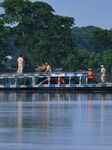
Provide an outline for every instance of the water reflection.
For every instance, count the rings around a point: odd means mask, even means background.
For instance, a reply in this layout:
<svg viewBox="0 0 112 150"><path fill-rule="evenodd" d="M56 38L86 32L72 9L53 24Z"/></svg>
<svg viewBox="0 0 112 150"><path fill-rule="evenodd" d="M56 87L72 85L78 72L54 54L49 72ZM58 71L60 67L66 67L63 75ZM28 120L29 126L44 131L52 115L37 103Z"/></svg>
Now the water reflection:
<svg viewBox="0 0 112 150"><path fill-rule="evenodd" d="M97 150L99 149L104 150L108 150L112 149L112 142L111 144L112 136L112 127L111 129L112 121L112 94L106 94L98 93L100 94L82 93L28 93L22 92L24 93L18 93L0 92L0 144L2 150L11 150L15 149L20 150L51 150L49 149L56 150L75 150L73 149L80 150Z"/></svg>
<svg viewBox="0 0 112 150"><path fill-rule="evenodd" d="M68 101L66 102L72 101L70 102L77 101L81 101L79 100L84 101L93 100L97 101L95 100L112 100L112 94L99 93L95 94L91 93L54 93L56 92L52 93L41 93L19 92L15 93L17 92L0 92L0 101L6 102L7 101L18 101L16 102L21 101L26 101L26 100L31 102L32 101L36 102L51 101L49 102L56 101L65 101L63 102Z"/></svg>

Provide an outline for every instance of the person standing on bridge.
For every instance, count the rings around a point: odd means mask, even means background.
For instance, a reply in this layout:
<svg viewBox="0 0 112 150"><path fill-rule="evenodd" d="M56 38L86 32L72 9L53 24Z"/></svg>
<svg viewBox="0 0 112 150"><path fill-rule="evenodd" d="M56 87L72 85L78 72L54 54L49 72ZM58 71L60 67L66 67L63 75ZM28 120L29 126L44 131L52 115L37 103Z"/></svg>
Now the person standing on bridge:
<svg viewBox="0 0 112 150"><path fill-rule="evenodd" d="M93 84L94 82L94 77L93 72L91 68L89 68L87 72L88 74L87 78L88 80L88 84Z"/></svg>
<svg viewBox="0 0 112 150"><path fill-rule="evenodd" d="M105 83L106 70L104 66L104 65L99 66L101 67L101 82L104 83Z"/></svg>
<svg viewBox="0 0 112 150"><path fill-rule="evenodd" d="M17 60L18 66L18 72L17 70L18 74L22 74L23 72L24 63L24 59L23 59L22 55L20 55Z"/></svg>

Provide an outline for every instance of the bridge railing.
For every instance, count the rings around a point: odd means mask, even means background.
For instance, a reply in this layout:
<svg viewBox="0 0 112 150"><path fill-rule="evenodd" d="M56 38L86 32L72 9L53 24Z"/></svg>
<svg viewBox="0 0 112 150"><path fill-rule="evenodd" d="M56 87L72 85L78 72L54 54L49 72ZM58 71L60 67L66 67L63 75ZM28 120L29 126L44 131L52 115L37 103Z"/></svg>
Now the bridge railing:
<svg viewBox="0 0 112 150"><path fill-rule="evenodd" d="M8 74L2 75L0 77L0 85L37 85L39 86L43 84L50 84L48 85L53 84L87 84L87 73L51 73L49 74L23 74L19 75L15 74L6 75ZM60 81L63 80L63 82Z"/></svg>

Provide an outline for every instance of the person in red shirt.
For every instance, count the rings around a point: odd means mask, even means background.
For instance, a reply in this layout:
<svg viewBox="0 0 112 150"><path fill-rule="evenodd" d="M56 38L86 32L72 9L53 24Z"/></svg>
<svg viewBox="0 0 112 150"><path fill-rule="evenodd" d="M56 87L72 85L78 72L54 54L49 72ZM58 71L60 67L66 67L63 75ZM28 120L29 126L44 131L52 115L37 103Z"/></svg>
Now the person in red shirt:
<svg viewBox="0 0 112 150"><path fill-rule="evenodd" d="M88 84L93 84L94 78L94 76L91 68L89 68L87 72L88 74L87 79L88 77Z"/></svg>

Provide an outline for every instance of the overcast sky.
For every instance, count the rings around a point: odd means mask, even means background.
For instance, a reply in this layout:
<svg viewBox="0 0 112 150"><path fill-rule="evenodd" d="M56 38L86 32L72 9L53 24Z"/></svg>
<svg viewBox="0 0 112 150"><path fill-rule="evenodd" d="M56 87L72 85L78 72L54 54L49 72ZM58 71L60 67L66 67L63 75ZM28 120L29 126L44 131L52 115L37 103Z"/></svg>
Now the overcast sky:
<svg viewBox="0 0 112 150"><path fill-rule="evenodd" d="M74 17L75 19L75 26L79 26L79 27L92 25L95 26L100 27L104 29L108 29L112 28L112 0L31 0L34 1L41 1L46 2L51 5L58 15Z"/></svg>

